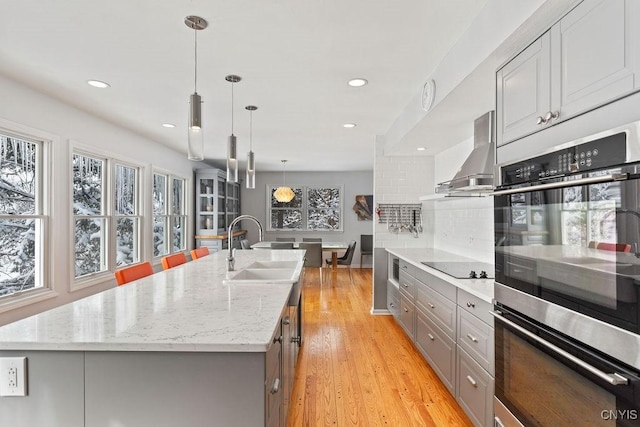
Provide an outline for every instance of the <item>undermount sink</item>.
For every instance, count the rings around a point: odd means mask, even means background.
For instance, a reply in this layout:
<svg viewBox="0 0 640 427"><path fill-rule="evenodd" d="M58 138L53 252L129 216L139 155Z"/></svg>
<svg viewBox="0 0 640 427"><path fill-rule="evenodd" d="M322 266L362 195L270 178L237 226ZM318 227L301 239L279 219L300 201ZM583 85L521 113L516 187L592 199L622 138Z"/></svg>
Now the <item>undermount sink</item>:
<svg viewBox="0 0 640 427"><path fill-rule="evenodd" d="M295 278L295 270L292 268L247 268L242 270L233 276L224 280L222 282L228 284L251 283L261 282L268 283L282 283L293 282Z"/></svg>
<svg viewBox="0 0 640 427"><path fill-rule="evenodd" d="M247 266L247 269L295 269L297 265L298 261L257 261Z"/></svg>

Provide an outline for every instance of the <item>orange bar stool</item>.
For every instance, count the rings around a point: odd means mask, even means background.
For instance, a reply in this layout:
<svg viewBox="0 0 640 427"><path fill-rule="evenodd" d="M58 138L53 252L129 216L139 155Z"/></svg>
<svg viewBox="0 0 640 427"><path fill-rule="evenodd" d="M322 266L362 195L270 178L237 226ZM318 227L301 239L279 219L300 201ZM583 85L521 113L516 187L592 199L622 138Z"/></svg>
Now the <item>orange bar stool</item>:
<svg viewBox="0 0 640 427"><path fill-rule="evenodd" d="M185 263L187 262L186 256L181 252L174 254L163 257L161 261L162 261L163 271Z"/></svg>
<svg viewBox="0 0 640 427"><path fill-rule="evenodd" d="M203 247L198 248L190 251L192 259L193 260L204 257L209 255L210 253L208 248L203 246Z"/></svg>
<svg viewBox="0 0 640 427"><path fill-rule="evenodd" d="M118 286L137 280L144 277L152 275L154 273L150 262L143 262L138 264L132 265L115 271L115 276Z"/></svg>

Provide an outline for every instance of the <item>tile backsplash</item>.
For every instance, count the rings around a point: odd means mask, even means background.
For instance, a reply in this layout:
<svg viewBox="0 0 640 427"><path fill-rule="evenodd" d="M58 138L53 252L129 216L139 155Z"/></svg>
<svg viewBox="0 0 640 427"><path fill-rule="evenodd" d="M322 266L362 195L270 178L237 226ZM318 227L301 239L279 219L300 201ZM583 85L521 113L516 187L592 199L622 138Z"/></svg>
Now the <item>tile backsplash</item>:
<svg viewBox="0 0 640 427"><path fill-rule="evenodd" d="M488 263L494 263L493 197L470 197L444 201L425 203L424 211L426 215L433 215L434 247L449 252L456 253Z"/></svg>

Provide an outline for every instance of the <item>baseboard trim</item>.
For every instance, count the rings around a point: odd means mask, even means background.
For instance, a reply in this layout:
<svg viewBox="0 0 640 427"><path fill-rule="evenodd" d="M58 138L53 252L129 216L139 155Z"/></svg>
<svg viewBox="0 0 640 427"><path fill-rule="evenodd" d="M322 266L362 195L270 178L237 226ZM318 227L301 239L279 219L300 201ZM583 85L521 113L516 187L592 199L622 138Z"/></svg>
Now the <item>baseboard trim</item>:
<svg viewBox="0 0 640 427"><path fill-rule="evenodd" d="M372 308L370 312L371 315L391 315L392 313L387 309L376 309Z"/></svg>

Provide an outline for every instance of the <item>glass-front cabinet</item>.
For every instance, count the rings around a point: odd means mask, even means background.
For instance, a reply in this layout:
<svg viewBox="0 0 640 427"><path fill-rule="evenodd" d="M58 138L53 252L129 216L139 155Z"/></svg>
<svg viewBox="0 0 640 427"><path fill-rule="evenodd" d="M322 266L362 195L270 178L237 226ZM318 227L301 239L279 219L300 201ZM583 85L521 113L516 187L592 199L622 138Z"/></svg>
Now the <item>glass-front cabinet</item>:
<svg viewBox="0 0 640 427"><path fill-rule="evenodd" d="M226 172L215 168L196 169L196 213L195 217L196 225L196 247L206 246L213 251L219 250L226 246L224 239L213 237L224 235L227 231L228 226L240 213L240 183L226 183Z"/></svg>

